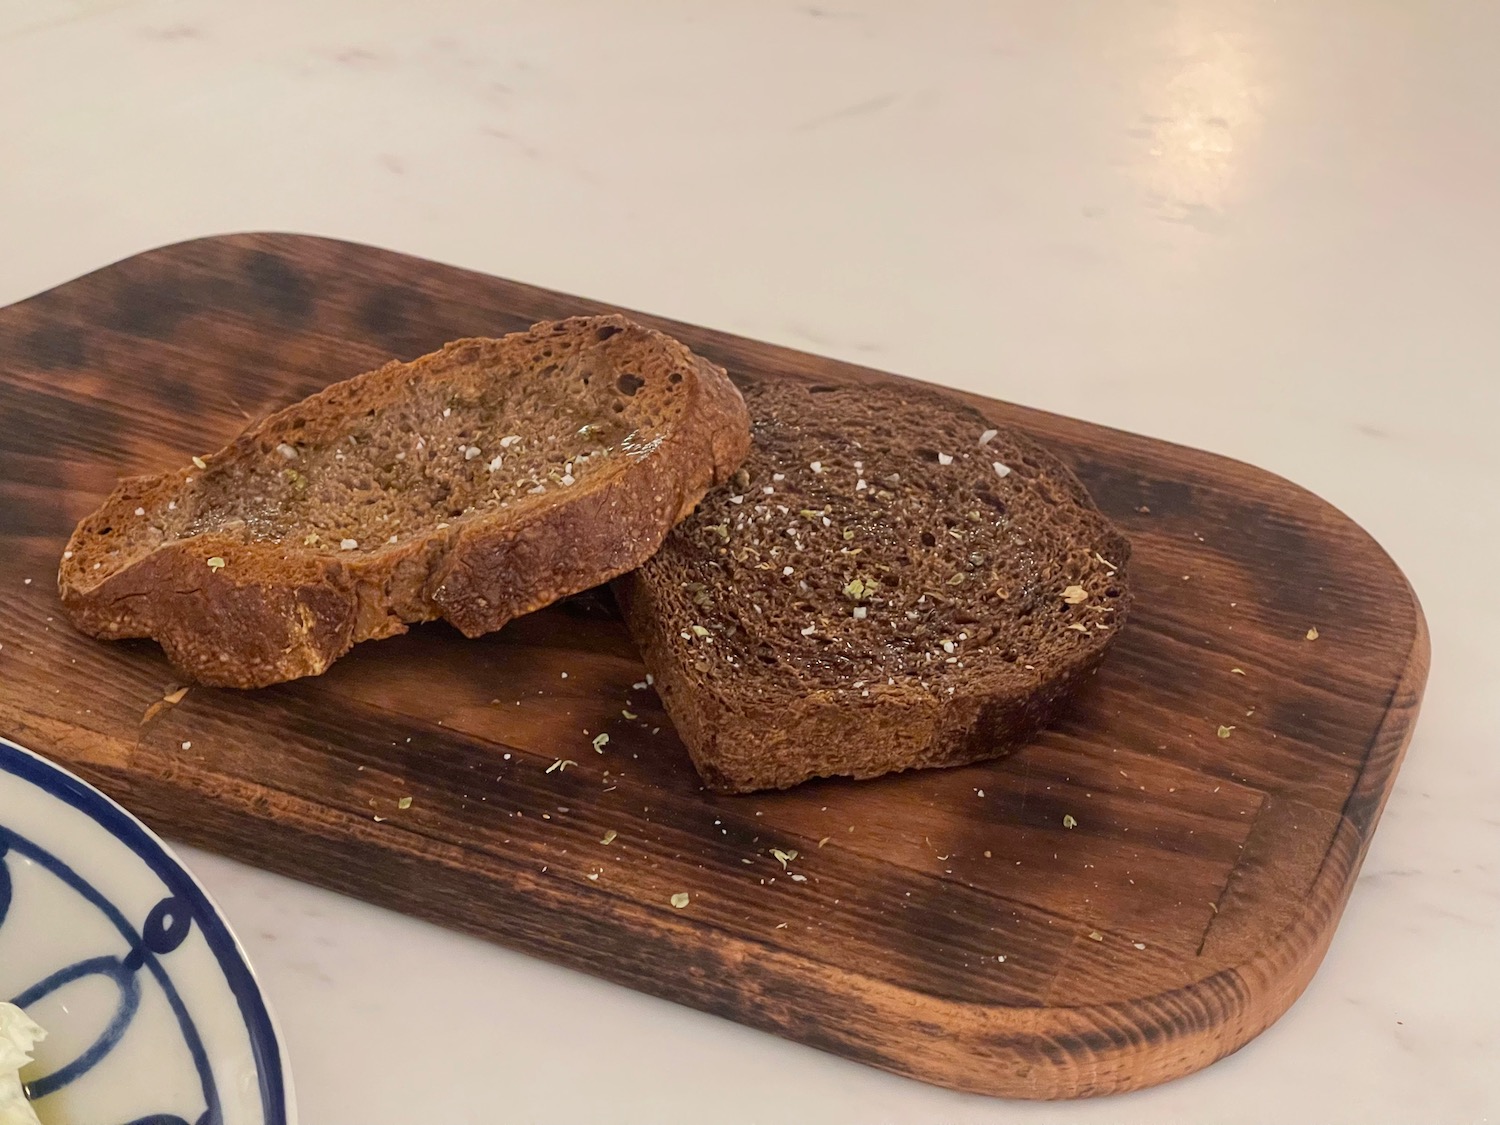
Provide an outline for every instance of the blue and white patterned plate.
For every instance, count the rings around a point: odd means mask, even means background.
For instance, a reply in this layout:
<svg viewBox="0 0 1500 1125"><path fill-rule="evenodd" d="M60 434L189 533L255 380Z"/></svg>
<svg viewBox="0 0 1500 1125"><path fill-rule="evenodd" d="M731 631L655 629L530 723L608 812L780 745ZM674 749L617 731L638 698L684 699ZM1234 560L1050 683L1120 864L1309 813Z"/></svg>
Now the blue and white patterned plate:
<svg viewBox="0 0 1500 1125"><path fill-rule="evenodd" d="M156 835L114 802L73 775L6 740L0 738L0 998L20 1005L49 1032L24 1076L42 1120L81 1125L295 1125L288 1064L270 1012L239 943L206 893Z"/></svg>

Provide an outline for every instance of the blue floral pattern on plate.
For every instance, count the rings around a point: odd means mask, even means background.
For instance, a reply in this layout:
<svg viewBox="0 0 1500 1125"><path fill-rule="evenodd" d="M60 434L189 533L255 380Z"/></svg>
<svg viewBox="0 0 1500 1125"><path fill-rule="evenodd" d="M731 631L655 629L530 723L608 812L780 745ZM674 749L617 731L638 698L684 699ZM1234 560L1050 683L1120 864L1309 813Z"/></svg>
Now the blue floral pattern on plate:
<svg viewBox="0 0 1500 1125"><path fill-rule="evenodd" d="M286 1060L269 1011L239 944L204 891L157 837L116 804L75 776L0 738L0 996L26 1008L50 1033L24 1077L39 1111L85 1125L294 1125Z"/></svg>

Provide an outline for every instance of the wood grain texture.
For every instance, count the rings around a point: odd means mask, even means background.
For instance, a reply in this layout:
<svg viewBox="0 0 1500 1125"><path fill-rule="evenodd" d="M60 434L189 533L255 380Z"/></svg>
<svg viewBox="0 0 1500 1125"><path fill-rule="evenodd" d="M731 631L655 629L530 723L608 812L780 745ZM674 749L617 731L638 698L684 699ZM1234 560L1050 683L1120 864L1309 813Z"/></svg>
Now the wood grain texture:
<svg viewBox="0 0 1500 1125"><path fill-rule="evenodd" d="M1203 1067L1259 1034L1295 1000L1322 959L1408 742L1427 673L1427 630L1404 577L1364 532L1322 501L1274 476L1214 456L1019 407L970 398L993 421L1026 429L1065 459L1134 544L1132 620L1098 676L1058 727L1006 761L860 783L822 782L781 794L723 797L703 791L655 696L607 595L586 593L474 642L439 624L359 648L320 677L252 692L192 688L178 704L154 707L176 683L150 642L99 643L75 634L61 617L54 587L58 557L72 528L124 474L160 471L227 441L250 420L392 357L412 358L459 336L510 332L542 319L609 310L598 304L373 249L292 235L246 235L193 241L134 257L0 312L0 731L80 772L168 835L892 1071L963 1090L1034 1099L1093 1095L1148 1086ZM735 374L862 381L893 376L644 316ZM785 871L769 849L799 852Z"/></svg>

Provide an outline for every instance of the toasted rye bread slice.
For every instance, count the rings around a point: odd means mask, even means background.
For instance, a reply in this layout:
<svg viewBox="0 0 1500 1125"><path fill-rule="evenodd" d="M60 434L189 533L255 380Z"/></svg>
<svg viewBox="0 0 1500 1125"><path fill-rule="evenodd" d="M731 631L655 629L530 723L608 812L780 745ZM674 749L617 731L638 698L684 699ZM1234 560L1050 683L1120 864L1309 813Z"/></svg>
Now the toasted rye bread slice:
<svg viewBox="0 0 1500 1125"><path fill-rule="evenodd" d="M667 336L613 315L545 323L503 339L463 339L410 363L396 362L328 388L250 427L227 447L175 472L123 480L101 508L82 522L67 545L58 576L63 605L79 629L102 638L154 637L180 672L201 683L250 688L322 672L357 642L403 633L408 624L443 617L471 637L641 564L713 484L728 480L748 450L746 406L724 372Z"/></svg>
<svg viewBox="0 0 1500 1125"><path fill-rule="evenodd" d="M1095 508L1081 484L1063 464L1020 433L994 431L977 411L936 392L875 386L814 386L779 380L745 388L754 433L751 454L731 485L712 492L642 568L615 581L614 589L660 694L705 783L724 792L782 788L822 776L871 777L903 769L956 765L1006 754L1036 733L1098 664L1126 617L1128 543Z"/></svg>

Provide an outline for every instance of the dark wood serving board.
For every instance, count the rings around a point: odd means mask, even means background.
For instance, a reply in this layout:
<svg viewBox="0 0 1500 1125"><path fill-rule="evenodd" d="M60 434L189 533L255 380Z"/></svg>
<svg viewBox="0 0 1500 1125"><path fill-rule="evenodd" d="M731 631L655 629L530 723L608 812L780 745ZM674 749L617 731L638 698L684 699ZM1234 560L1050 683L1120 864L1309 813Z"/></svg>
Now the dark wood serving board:
<svg viewBox="0 0 1500 1125"><path fill-rule="evenodd" d="M67 626L54 593L57 559L72 528L123 475L166 469L227 442L246 422L332 382L463 335L498 334L603 305L365 247L291 235L241 235L178 244L121 262L0 312L0 732L82 773L165 834L891 1071L965 1090L1020 1097L1066 1097L1132 1089L1186 1074L1240 1047L1288 1009L1322 959L1408 742L1427 671L1423 615L1402 574L1363 531L1319 499L1270 474L1208 454L998 402L973 400L994 422L1026 428L1069 462L1134 543L1135 613L1100 675L1058 728L1005 762L856 783L815 783L784 794L730 798L704 792L665 716L606 594L583 595L474 642L439 624L357 649L323 676L252 693L194 688L175 705L156 706L178 683L154 644L92 642ZM734 372L861 382L894 376L644 316ZM785 871L769 849L798 852Z"/></svg>

